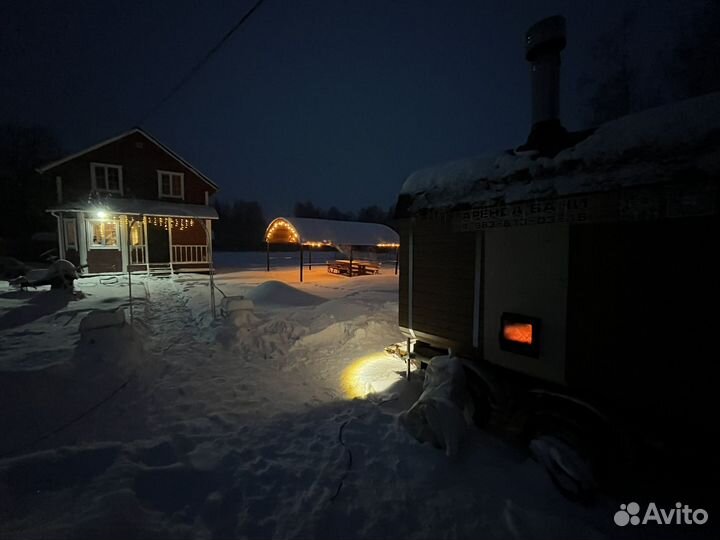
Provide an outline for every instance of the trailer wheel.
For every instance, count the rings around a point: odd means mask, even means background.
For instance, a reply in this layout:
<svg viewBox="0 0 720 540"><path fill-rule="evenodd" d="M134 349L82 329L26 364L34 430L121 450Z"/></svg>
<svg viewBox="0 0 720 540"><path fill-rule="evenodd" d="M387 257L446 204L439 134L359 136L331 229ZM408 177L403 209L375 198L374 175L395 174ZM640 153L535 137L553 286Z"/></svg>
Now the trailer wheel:
<svg viewBox="0 0 720 540"><path fill-rule="evenodd" d="M572 500L589 501L603 478L603 470L608 458L608 444L609 434L606 426L591 416L578 409L558 403L548 404L544 407L532 410L525 428L525 436L529 446L535 439L552 438L572 449L578 459L585 463L591 480L575 483L560 480L564 472L543 463L553 482L566 497ZM573 489L568 489L569 484Z"/></svg>

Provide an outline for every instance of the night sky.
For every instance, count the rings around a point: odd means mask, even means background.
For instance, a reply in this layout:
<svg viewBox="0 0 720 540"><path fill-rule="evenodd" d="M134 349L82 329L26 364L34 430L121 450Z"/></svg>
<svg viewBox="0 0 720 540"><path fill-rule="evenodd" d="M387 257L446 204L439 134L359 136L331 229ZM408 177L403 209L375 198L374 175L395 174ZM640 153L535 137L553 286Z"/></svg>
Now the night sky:
<svg viewBox="0 0 720 540"><path fill-rule="evenodd" d="M222 197L261 201L267 217L290 212L296 200L310 200L319 206L355 210L368 204L392 205L404 178L414 170L447 161L520 145L529 131L529 75L522 48L525 29L536 20L557 13L568 17L568 46L563 55L562 117L567 128L584 128L583 102L577 93L577 79L587 69L594 38L617 25L628 1L525 1L266 0L262 6L181 92L141 125L219 183ZM0 38L0 120L47 126L56 134L65 150L72 152L134 127L255 1L102 2L17 2L13 8L4 2ZM632 46L637 57L653 55L668 34L686 22L687 8L679 12L665 0L636 2L642 13Z"/></svg>

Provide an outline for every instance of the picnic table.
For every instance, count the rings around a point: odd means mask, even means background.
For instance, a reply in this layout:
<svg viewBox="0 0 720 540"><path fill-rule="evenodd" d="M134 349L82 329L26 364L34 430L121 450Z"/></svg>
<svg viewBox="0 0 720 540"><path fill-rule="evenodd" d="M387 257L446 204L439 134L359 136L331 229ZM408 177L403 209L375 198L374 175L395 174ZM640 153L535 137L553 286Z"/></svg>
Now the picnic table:
<svg viewBox="0 0 720 540"><path fill-rule="evenodd" d="M376 262L361 260L355 260L339 259L341 260L327 261L327 269L329 273L349 276L380 274L380 263Z"/></svg>

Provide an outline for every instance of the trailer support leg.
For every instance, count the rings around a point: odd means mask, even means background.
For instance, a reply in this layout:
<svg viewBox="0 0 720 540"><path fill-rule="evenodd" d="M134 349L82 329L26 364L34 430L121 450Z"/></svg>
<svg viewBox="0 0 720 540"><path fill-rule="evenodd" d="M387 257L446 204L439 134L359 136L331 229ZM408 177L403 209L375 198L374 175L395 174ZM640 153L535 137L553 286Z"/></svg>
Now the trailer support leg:
<svg viewBox="0 0 720 540"><path fill-rule="evenodd" d="M407 357L406 372L406 378L409 382L411 374L411 348L412 350L411 338L407 337L407 348L406 353Z"/></svg>

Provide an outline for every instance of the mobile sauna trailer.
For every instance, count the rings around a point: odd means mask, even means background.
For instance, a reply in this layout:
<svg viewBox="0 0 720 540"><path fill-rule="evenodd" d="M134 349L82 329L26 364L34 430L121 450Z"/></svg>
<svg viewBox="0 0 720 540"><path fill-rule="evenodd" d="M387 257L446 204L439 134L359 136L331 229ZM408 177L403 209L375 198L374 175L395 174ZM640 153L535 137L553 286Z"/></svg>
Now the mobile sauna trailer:
<svg viewBox="0 0 720 540"><path fill-rule="evenodd" d="M490 408L508 411L524 406L590 431L619 421L630 429L717 428L706 421L714 406L718 376L718 268L717 245L720 167L720 94L712 94L615 120L590 133L566 133L555 116L557 108L552 90L534 98L535 123L527 145L521 149L458 162L414 173L404 183L397 206L400 234L399 326L421 358L452 351L467 362L481 421ZM563 44L552 31L563 27L551 19L550 30L542 28L543 54L558 54ZM532 73L557 85L542 65ZM530 62L544 62L529 51ZM535 92L544 82L534 80Z"/></svg>

